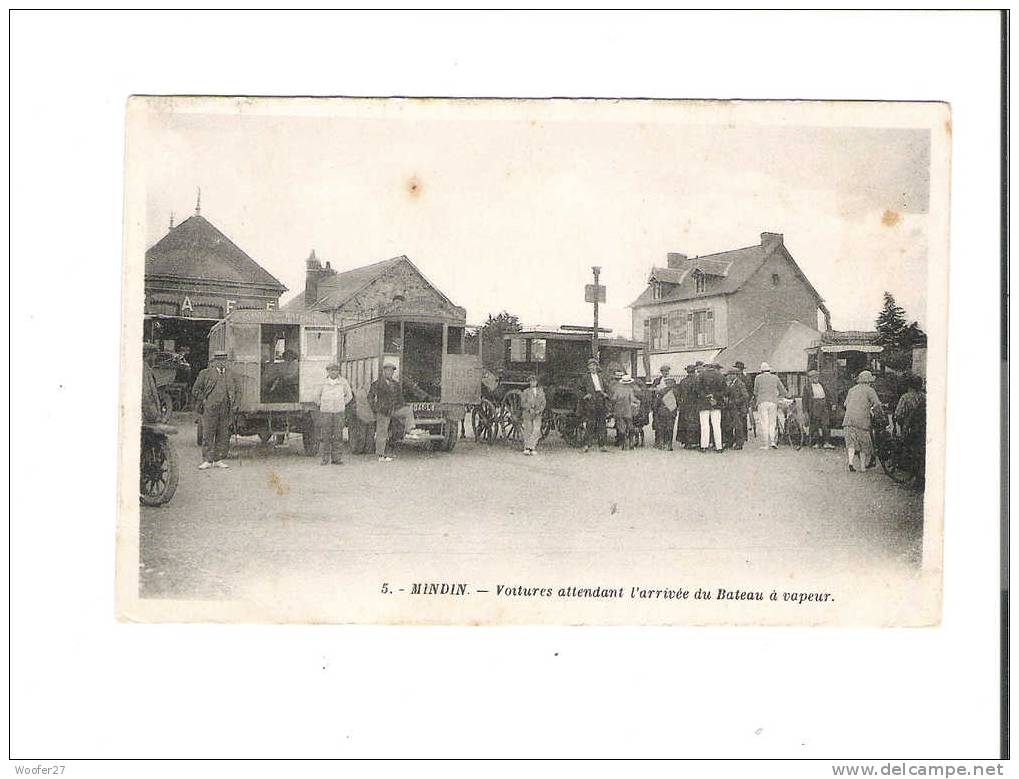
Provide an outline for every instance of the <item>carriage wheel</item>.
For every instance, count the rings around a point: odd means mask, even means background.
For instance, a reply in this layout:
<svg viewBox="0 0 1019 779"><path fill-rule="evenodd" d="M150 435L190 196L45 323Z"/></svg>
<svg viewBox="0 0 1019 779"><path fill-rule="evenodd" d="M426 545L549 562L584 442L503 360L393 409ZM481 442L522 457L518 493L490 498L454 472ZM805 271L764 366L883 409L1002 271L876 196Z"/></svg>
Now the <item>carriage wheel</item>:
<svg viewBox="0 0 1019 779"><path fill-rule="evenodd" d="M568 445L575 448L583 445L586 439L586 421L581 417L573 415L562 415L560 419L558 427L561 434Z"/></svg>
<svg viewBox="0 0 1019 779"><path fill-rule="evenodd" d="M505 395L499 409L499 428L502 435L506 440L517 442L522 440L522 418L521 401L522 393L518 390L510 390Z"/></svg>
<svg viewBox="0 0 1019 779"><path fill-rule="evenodd" d="M875 446L875 453L885 473L897 484L910 485L916 478L915 464L910 454L900 440L892 440L880 447Z"/></svg>
<svg viewBox="0 0 1019 779"><path fill-rule="evenodd" d="M556 429L556 422L554 412L550 409L546 408L541 419L540 441L544 441L552 431Z"/></svg>
<svg viewBox="0 0 1019 779"><path fill-rule="evenodd" d="M484 398L471 411L471 423L475 441L492 444L497 436L498 430L497 425L498 409L491 400Z"/></svg>
<svg viewBox="0 0 1019 779"><path fill-rule="evenodd" d="M788 418L786 426L786 437L789 444L797 451L803 447L807 435L806 431L796 418Z"/></svg>
<svg viewBox="0 0 1019 779"><path fill-rule="evenodd" d="M177 487L179 475L175 452L168 440L142 441L140 477L140 502L147 506L159 506L168 502L173 496Z"/></svg>

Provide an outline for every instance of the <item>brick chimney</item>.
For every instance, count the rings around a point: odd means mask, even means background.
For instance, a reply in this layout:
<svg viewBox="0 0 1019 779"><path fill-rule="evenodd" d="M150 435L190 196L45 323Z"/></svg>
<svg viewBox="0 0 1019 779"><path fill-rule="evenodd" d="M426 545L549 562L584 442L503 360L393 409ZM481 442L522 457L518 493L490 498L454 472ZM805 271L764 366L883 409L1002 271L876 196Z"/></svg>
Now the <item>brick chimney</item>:
<svg viewBox="0 0 1019 779"><path fill-rule="evenodd" d="M304 296L304 304L306 308L312 308L319 300L319 294L318 287L321 280L335 274L329 262L326 262L324 268L318 259L313 248L310 254L306 261L306 280Z"/></svg>
<svg viewBox="0 0 1019 779"><path fill-rule="evenodd" d="M761 232L761 247L770 248L783 245L783 234L767 232Z"/></svg>
<svg viewBox="0 0 1019 779"><path fill-rule="evenodd" d="M667 267L673 269L681 267L688 258L689 257L685 254L674 252L667 252Z"/></svg>

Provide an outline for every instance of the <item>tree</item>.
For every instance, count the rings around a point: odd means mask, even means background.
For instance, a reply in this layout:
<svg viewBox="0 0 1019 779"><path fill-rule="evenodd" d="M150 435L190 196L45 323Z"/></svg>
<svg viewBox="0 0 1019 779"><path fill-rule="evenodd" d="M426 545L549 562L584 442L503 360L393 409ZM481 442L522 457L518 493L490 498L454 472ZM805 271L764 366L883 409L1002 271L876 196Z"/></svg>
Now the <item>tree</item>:
<svg viewBox="0 0 1019 779"><path fill-rule="evenodd" d="M907 328L904 309L897 305L893 295L885 290L883 297L883 306L877 317L876 324L876 329L879 335L877 341L880 345L896 348L900 346L903 334Z"/></svg>
<svg viewBox="0 0 1019 779"><path fill-rule="evenodd" d="M504 355L503 336L508 333L521 332L522 326L518 317L504 310L496 315L490 314L481 329L482 337L483 367L496 371L502 367Z"/></svg>

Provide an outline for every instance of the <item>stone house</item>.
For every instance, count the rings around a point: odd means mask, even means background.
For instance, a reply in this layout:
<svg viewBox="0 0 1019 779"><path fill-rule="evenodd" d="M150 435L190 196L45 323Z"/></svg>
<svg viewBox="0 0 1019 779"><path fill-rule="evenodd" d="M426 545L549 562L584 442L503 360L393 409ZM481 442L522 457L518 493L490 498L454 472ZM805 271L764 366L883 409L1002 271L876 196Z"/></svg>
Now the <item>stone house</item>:
<svg viewBox="0 0 1019 779"><path fill-rule="evenodd" d="M830 314L821 297L785 247L782 234L764 232L758 245L693 258L670 251L665 267L653 267L647 281L647 287L631 305L633 338L645 342L652 376L664 364L670 364L680 374L685 365L699 360L720 362L728 367L737 357L727 360L725 351L738 352L751 372L767 359L772 340L784 355L797 355L787 368L790 372L806 370L806 351L802 355L803 367L799 367L799 340L805 349L823 330L830 329Z"/></svg>

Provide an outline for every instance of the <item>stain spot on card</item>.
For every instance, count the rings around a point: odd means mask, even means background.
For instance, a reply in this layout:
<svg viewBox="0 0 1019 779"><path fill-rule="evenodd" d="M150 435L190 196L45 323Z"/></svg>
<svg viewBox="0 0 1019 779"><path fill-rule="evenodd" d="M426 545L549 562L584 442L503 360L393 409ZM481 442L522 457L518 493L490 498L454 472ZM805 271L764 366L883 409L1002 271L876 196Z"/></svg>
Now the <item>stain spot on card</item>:
<svg viewBox="0 0 1019 779"><path fill-rule="evenodd" d="M884 226L891 227L900 223L902 219L902 216L899 212L891 210L885 210L882 216L881 221Z"/></svg>
<svg viewBox="0 0 1019 779"><path fill-rule="evenodd" d="M273 470L269 475L268 481L271 488L275 490L276 494L282 496L288 494L290 490L289 486L285 484L279 475Z"/></svg>
<svg viewBox="0 0 1019 779"><path fill-rule="evenodd" d="M417 198L421 196L423 189L422 183L419 177L415 175L408 179L406 186L407 192L411 198Z"/></svg>

